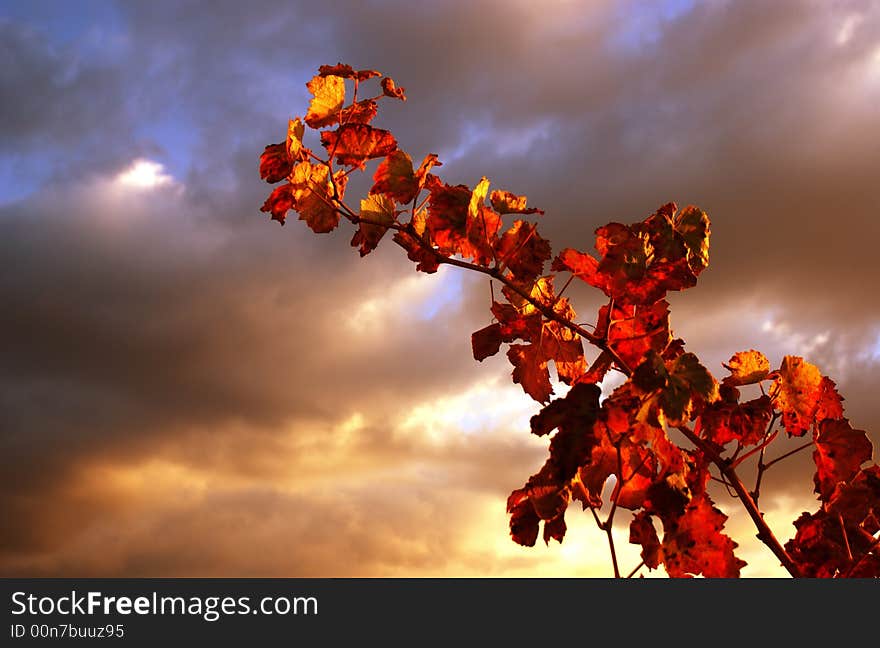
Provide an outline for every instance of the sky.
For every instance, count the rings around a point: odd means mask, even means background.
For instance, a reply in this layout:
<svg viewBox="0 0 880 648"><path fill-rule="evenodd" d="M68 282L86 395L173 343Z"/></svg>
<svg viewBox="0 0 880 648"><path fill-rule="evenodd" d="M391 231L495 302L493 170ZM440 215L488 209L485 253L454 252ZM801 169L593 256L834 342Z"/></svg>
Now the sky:
<svg viewBox="0 0 880 648"><path fill-rule="evenodd" d="M715 374L735 351L760 348L776 366L785 354L804 355L838 382L851 422L880 444L880 255L880 146L880 1L617 1L269 2L14 2L0 1L0 521L0 576L609 576L606 541L589 516L571 508L565 542L521 548L508 539L505 497L543 464L547 442L528 434L537 405L511 382L504 354L477 364L471 354L469 333L489 323L487 283L450 267L422 276L388 240L364 260L349 245L348 229L318 236L293 218L283 229L258 210L270 188L259 179L258 160L264 146L284 139L288 118L306 112L306 82L323 63L381 70L407 89L408 102L384 104L378 120L415 159L437 152L446 182L473 185L484 175L546 210L540 228L555 247L591 248L593 229L609 221L639 221L667 201L700 205L712 218L711 264L695 289L671 296L673 329ZM774 467L761 491L767 519L784 542L800 512L817 509L808 455ZM784 574L733 500L717 496L750 577ZM639 562L623 521L616 531L623 569ZM601 297L583 285L569 293L589 320Z"/></svg>

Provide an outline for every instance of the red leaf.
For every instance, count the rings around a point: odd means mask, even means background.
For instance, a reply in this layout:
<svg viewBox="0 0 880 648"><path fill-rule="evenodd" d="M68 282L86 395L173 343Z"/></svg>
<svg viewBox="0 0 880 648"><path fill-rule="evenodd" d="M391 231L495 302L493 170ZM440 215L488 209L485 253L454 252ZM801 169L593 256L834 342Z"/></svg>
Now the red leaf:
<svg viewBox="0 0 880 648"><path fill-rule="evenodd" d="M388 131L371 127L365 124L350 123L339 126L335 131L325 131L321 133L321 142L331 155L335 157L339 164L364 168L367 160L385 156L397 150L397 143L392 134Z"/></svg>
<svg viewBox="0 0 880 648"><path fill-rule="evenodd" d="M669 328L669 304L663 299L649 306L615 306L612 313L607 305L601 308L596 333L602 336L607 332L609 346L626 365L632 370L641 363L647 352L652 350L662 354L672 337Z"/></svg>
<svg viewBox="0 0 880 648"><path fill-rule="evenodd" d="M850 481L839 483L828 501L815 513L804 513L794 522L797 532L794 538L785 544L785 548L805 577L880 577L880 547L875 538L880 528L877 512L880 508L880 467L873 465L857 472Z"/></svg>
<svg viewBox="0 0 880 648"><path fill-rule="evenodd" d="M838 483L849 481L858 471L862 464L870 460L872 456L872 445L864 431L853 429L846 419L837 420L825 419L819 425L818 433L815 439L816 448L813 453L813 458L817 468L814 478L815 490L824 502L829 499Z"/></svg>
<svg viewBox="0 0 880 648"><path fill-rule="evenodd" d="M492 312L499 323L502 341L510 343L518 339L529 341L536 341L542 330L542 316L536 312L526 315L521 314L516 308L509 304L503 304L493 301Z"/></svg>
<svg viewBox="0 0 880 648"><path fill-rule="evenodd" d="M664 297L667 291L685 289L696 284L696 276L708 262L708 216L695 208L690 208L674 221L675 204L669 203L643 222L628 226L618 223L611 223L596 230L596 246L601 258L597 260L591 256L571 249L564 250L554 262L552 269L569 271L589 284L602 290L619 304L651 304Z"/></svg>
<svg viewBox="0 0 880 648"><path fill-rule="evenodd" d="M441 182L436 182L429 185L430 195L428 205L428 215L426 223L426 229L432 240L444 254L452 254L459 253L463 256L470 257L470 245L467 239L468 210L472 195L470 188L465 185L451 186Z"/></svg>
<svg viewBox="0 0 880 648"><path fill-rule="evenodd" d="M287 212L292 209L294 204L293 200L292 185L288 183L274 189L262 206L260 211L272 213L271 218L284 225Z"/></svg>
<svg viewBox="0 0 880 648"><path fill-rule="evenodd" d="M538 234L536 226L525 221L517 220L501 237L497 245L497 256L512 273L518 281L530 281L542 274L545 261L550 259L552 253L549 243Z"/></svg>
<svg viewBox="0 0 880 648"><path fill-rule="evenodd" d="M534 546L538 536L540 517L539 519L530 500L526 489L520 489L512 492L507 500L507 510L510 515L510 533L513 540L522 546Z"/></svg>
<svg viewBox="0 0 880 648"><path fill-rule="evenodd" d="M544 325L540 341L542 353L547 360L553 360L556 367L558 380L566 384L572 384L580 379L587 369L581 338L567 327L556 321L546 321Z"/></svg>
<svg viewBox="0 0 880 648"><path fill-rule="evenodd" d="M642 506L648 489L652 484L654 476L654 465L652 453L646 448L634 443L628 438L623 438L612 441L609 431L600 424L596 425L599 442L593 446L590 459L579 469L578 476L583 486L583 498L579 498L585 506L602 507L601 495L607 479L613 475L616 479L616 484L611 496L611 501L617 501L618 506L633 510Z"/></svg>
<svg viewBox="0 0 880 648"><path fill-rule="evenodd" d="M610 353L606 351L602 351L596 359L592 363L587 371L577 378L577 382L592 383L598 383L602 381L607 373L613 367L613 359Z"/></svg>
<svg viewBox="0 0 880 648"><path fill-rule="evenodd" d="M380 72L373 70L361 70L355 71L350 65L339 63L336 65L322 65L319 69L319 76L325 77L330 75L362 81L375 77L381 76Z"/></svg>
<svg viewBox="0 0 880 648"><path fill-rule="evenodd" d="M290 174L293 167L293 163L288 154L286 143L281 143L266 146L264 151L260 159L260 177L270 183L275 183L284 179Z"/></svg>
<svg viewBox="0 0 880 648"><path fill-rule="evenodd" d="M653 569L657 568L661 561L661 546L651 516L643 511L635 515L630 525L630 531L629 542L632 544L638 544L642 546L641 557L645 564L649 569Z"/></svg>
<svg viewBox="0 0 880 648"><path fill-rule="evenodd" d="M551 520L545 521L543 534L544 542L548 545L551 538L556 540L557 542L562 543L567 528L563 514Z"/></svg>
<svg viewBox="0 0 880 648"><path fill-rule="evenodd" d="M728 517L713 505L706 494L690 502L681 517L668 521L664 520L664 535L662 547L664 565L668 574L672 577L684 577L701 574L707 577L739 578L740 570L747 563L735 557L734 550L738 545L721 532Z"/></svg>
<svg viewBox="0 0 880 648"><path fill-rule="evenodd" d="M374 184L370 193L385 193L401 204L408 204L413 200L419 188L414 173L411 158L407 153L401 150L397 150L380 163L374 174Z"/></svg>
<svg viewBox="0 0 880 648"><path fill-rule="evenodd" d="M439 262L435 253L430 250L426 249L413 237L407 233L398 231L394 235L393 240L407 251L407 255L409 259L417 263L417 270L429 274L436 272L439 267Z"/></svg>
<svg viewBox="0 0 880 648"><path fill-rule="evenodd" d="M481 361L498 353L502 341L501 328L501 324L495 323L477 331L472 334L472 348L474 357L477 361Z"/></svg>
<svg viewBox="0 0 880 648"><path fill-rule="evenodd" d="M696 433L721 446L731 441L737 441L743 445L751 445L759 443L763 438L772 416L773 409L769 397L763 396L742 404L738 403L739 395L738 390L723 384L720 390L721 396L720 400L706 407L697 422L695 428Z"/></svg>

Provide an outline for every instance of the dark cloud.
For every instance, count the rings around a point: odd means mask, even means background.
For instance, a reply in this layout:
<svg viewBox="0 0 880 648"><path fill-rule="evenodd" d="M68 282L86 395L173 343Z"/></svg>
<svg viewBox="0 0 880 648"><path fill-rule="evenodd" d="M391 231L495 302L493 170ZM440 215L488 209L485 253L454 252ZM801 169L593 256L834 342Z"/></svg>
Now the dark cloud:
<svg viewBox="0 0 880 648"><path fill-rule="evenodd" d="M609 220L636 221L667 200L701 204L713 215L712 266L697 289L673 297L674 328L715 369L737 349L763 347L775 362L787 353L806 353L839 380L855 425L880 430L880 413L874 405L880 305L870 288L880 277L873 245L878 233L876 98L880 92L880 8L872 2L709 2L669 17L630 18L644 3L561 4L550 12L531 3L220 3L124 3L103 57L82 38L60 43L39 26L0 21L5 64L0 71L2 140L5 165L46 157L36 192L0 206L2 361L0 365L0 512L11 531L0 544L0 571L13 574L252 575L374 575L418 573L532 573L544 558L461 544L491 509L504 541L503 497L539 466L545 448L527 435L527 400L509 400L518 417L491 416L475 432L440 408L488 416L485 400L454 400L509 372L503 358L473 363L468 334L488 321L486 283L445 269L435 277L418 276L390 241L363 261L348 245L349 231L316 237L296 220L281 228L257 211L268 190L257 178L255 160L265 144L283 139L285 120L307 107L304 83L320 64L341 61L382 70L407 87L409 101L385 106L380 118L415 157L439 151L445 179L473 184L484 174L548 210L542 230L559 246L591 247L593 228ZM123 186L114 178L137 157L157 158L176 176L175 182L146 191ZM808 468L808 457L777 479L790 492ZM587 321L596 297L581 287L571 289ZM405 424L413 411L435 419L435 427ZM798 491L811 506L808 483ZM96 543L115 548L95 556Z"/></svg>

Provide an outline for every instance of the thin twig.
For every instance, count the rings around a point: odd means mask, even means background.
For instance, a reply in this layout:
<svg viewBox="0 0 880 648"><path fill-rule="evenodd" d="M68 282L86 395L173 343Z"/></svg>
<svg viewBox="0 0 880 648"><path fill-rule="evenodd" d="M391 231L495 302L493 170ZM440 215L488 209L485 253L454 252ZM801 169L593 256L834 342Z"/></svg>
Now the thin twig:
<svg viewBox="0 0 880 648"><path fill-rule="evenodd" d="M734 468L740 465L747 459L757 453L762 451L767 446L776 438L778 431L774 432L757 446L734 461L730 461L730 466Z"/></svg>
<svg viewBox="0 0 880 648"><path fill-rule="evenodd" d="M765 464L765 470L778 462L814 445L814 443L812 440L780 456Z"/></svg>
<svg viewBox="0 0 880 648"><path fill-rule="evenodd" d="M637 566L626 576L627 579L632 578L641 568L645 566L645 564L644 560L641 560Z"/></svg>

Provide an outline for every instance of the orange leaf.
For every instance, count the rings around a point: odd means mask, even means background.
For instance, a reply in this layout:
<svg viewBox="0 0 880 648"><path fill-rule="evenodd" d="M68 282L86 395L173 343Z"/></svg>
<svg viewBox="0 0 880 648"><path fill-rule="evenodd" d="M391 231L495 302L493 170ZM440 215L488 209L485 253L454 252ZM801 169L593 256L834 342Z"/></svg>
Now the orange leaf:
<svg viewBox="0 0 880 648"><path fill-rule="evenodd" d="M580 336L558 322L552 320L545 322L541 336L541 345L542 353L547 360L553 360L556 367L558 379L567 384L572 384L582 376L587 370L586 362L583 351L583 345Z"/></svg>
<svg viewBox="0 0 880 648"><path fill-rule="evenodd" d="M510 347L507 353L508 358L514 367L512 374L513 381L521 385L526 393L538 402L545 403L549 401L550 396L553 392L550 382L550 378L547 363L542 354L540 346L533 344L515 344Z"/></svg>
<svg viewBox="0 0 880 648"><path fill-rule="evenodd" d="M401 204L408 204L413 200L419 188L414 173L412 161L409 155L401 150L396 150L379 164L374 174L374 184L370 193L385 193Z"/></svg>
<svg viewBox="0 0 880 648"><path fill-rule="evenodd" d="M843 412L841 400L834 387L833 381L823 377L816 366L797 356L785 356L779 370L768 376L775 381L770 391L770 395L775 401L776 408L782 411L782 422L790 436L803 436L815 424L826 418L840 418Z"/></svg>
<svg viewBox="0 0 880 648"><path fill-rule="evenodd" d="M402 101L407 101L404 93L405 88L396 86L394 80L389 77L384 77L381 82L383 93L386 96L399 99Z"/></svg>
<svg viewBox="0 0 880 648"><path fill-rule="evenodd" d="M376 115L378 111L378 106L374 100L368 99L353 104L343 109L340 114L340 123L344 124L349 123L355 123L368 124Z"/></svg>
<svg viewBox="0 0 880 648"><path fill-rule="evenodd" d="M495 190L490 193L490 201L494 209L501 214L508 214L512 213L521 214L544 214L544 211L540 209L527 207L527 200L526 196L519 196L507 191Z"/></svg>
<svg viewBox="0 0 880 648"><path fill-rule="evenodd" d="M291 177L291 183L293 187L294 208L299 214L299 219L304 220L311 229L317 233L328 233L337 227L340 216L332 201L332 189L330 184L328 167L321 165L315 165L308 162L302 162L294 167ZM336 182L340 192L344 191L344 179L340 178Z"/></svg>

